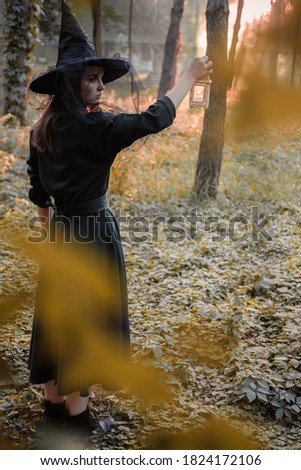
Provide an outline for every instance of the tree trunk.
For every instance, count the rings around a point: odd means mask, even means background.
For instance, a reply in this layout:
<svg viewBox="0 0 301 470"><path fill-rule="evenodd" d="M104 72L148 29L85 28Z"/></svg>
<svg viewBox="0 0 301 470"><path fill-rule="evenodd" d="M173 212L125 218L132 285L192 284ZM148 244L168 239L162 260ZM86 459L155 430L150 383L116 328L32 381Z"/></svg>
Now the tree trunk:
<svg viewBox="0 0 301 470"><path fill-rule="evenodd" d="M269 77L271 82L276 84L277 80L277 71L279 51L279 34L281 19L281 15L283 3L283 0L271 0L270 30L270 52L269 73Z"/></svg>
<svg viewBox="0 0 301 470"><path fill-rule="evenodd" d="M199 39L199 35L201 32L200 25L201 27L201 22L200 18L202 13L202 9L203 7L202 2L197 1L196 8L196 26L195 31L194 46L195 54L193 55L197 56L199 53L199 42L198 44Z"/></svg>
<svg viewBox="0 0 301 470"><path fill-rule="evenodd" d="M3 82L2 78L3 74L3 49L4 47L3 34L0 34L0 78L1 76L0 83L0 114L1 116L4 112L4 105L3 86ZM3 31L4 27L4 0L0 0L0 30Z"/></svg>
<svg viewBox="0 0 301 470"><path fill-rule="evenodd" d="M235 23L233 29L233 34L231 43L231 47L229 52L228 69L228 87L231 88L235 71L235 63L236 49L238 41L238 37L240 29L242 12L244 4L244 0L238 0L237 14Z"/></svg>
<svg viewBox="0 0 301 470"><path fill-rule="evenodd" d="M91 0L91 5L93 21L93 43L95 47L96 51L98 55L101 55L102 44L101 43L101 0Z"/></svg>
<svg viewBox="0 0 301 470"><path fill-rule="evenodd" d="M132 58L132 33L133 15L133 0L130 0L129 17L129 21L128 40L128 53L129 59L131 62Z"/></svg>
<svg viewBox="0 0 301 470"><path fill-rule="evenodd" d="M301 13L301 1L299 0L300 1L296 1L294 6L295 8L294 12L296 16L296 29L294 45L293 52L293 57L291 73L291 87L295 86L294 85L294 80L296 64L296 61L298 53L298 44L300 31Z"/></svg>
<svg viewBox="0 0 301 470"><path fill-rule="evenodd" d="M214 71L212 78L210 105L205 111L203 131L201 138L200 148L195 180L195 187L196 193L199 198L216 196L222 160L224 141L224 129L226 113L227 73L227 44L228 22L229 9L228 0L208 0L206 12L207 28L207 54L214 63Z"/></svg>
<svg viewBox="0 0 301 470"><path fill-rule="evenodd" d="M184 6L185 0L174 0L174 4L171 13L171 19L169 28L165 44L163 63L161 78L159 87L158 96L159 97L163 96L168 90L172 88L175 82L176 72L177 57L180 49L180 25L184 10Z"/></svg>
<svg viewBox="0 0 301 470"><path fill-rule="evenodd" d="M4 114L10 113L16 116L20 120L21 124L26 124L26 102L27 86L29 81L31 69L29 64L35 43L35 39L38 34L38 24L41 2L32 0L5 0L4 21L4 69L3 73L4 79L3 83L4 93Z"/></svg>

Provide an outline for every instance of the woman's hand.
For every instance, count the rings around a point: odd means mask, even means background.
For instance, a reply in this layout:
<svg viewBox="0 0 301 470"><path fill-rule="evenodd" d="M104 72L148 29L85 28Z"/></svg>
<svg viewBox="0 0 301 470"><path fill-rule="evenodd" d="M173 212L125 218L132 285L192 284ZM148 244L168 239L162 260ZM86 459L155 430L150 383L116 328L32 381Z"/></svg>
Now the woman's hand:
<svg viewBox="0 0 301 470"><path fill-rule="evenodd" d="M209 60L208 56L204 56L202 57L195 57L189 64L187 69L187 73L191 74L194 80L195 81L204 77L211 74L213 70L212 71L213 62Z"/></svg>
<svg viewBox="0 0 301 470"><path fill-rule="evenodd" d="M53 216L53 209L49 207L50 208L42 208L38 206L36 206L38 216L42 227L46 229L48 231L51 220Z"/></svg>
<svg viewBox="0 0 301 470"><path fill-rule="evenodd" d="M175 108L177 109L189 91L192 87L195 81L212 73L212 68L213 64L206 55L203 57L195 57L189 64L186 70L180 79L176 83L172 89L168 91L167 96L171 99L174 104Z"/></svg>

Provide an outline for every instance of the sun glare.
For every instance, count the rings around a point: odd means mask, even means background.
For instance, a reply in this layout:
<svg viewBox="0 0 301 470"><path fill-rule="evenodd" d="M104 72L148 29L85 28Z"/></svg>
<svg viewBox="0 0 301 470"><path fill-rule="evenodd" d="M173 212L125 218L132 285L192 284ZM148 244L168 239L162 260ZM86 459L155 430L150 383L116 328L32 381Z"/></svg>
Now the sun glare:
<svg viewBox="0 0 301 470"><path fill-rule="evenodd" d="M269 12L271 9L271 0L245 0L241 18L241 24L243 28L246 23L251 23L254 19L258 18L265 13ZM237 9L237 4L235 3L230 5L230 16L231 14L231 9L234 17L232 23L233 25L235 20Z"/></svg>
<svg viewBox="0 0 301 470"><path fill-rule="evenodd" d="M243 32L247 23L252 23L256 19L269 12L271 8L271 0L245 0L242 12L241 20L240 37ZM229 16L228 39L228 46L230 47L233 31L233 27L236 19L237 11L237 7L238 1L229 5Z"/></svg>
<svg viewBox="0 0 301 470"><path fill-rule="evenodd" d="M245 0L243 9L242 13L241 22L240 35L245 28L246 23L251 23L255 19L257 19L271 10L271 0ZM237 12L237 8L238 0L236 2L229 5L229 26L228 43L230 46L233 32L233 28L236 18ZM201 51L201 53L205 53L206 47L206 31L203 30L200 35L198 39L198 45Z"/></svg>
<svg viewBox="0 0 301 470"><path fill-rule="evenodd" d="M263 15L269 12L271 8L271 0L245 0L244 3L241 19L241 26L240 33L244 30L246 23L250 23L259 18ZM238 1L233 3L229 6L230 13L229 14L229 35L233 36L232 35L232 31L236 19L237 11L237 5Z"/></svg>

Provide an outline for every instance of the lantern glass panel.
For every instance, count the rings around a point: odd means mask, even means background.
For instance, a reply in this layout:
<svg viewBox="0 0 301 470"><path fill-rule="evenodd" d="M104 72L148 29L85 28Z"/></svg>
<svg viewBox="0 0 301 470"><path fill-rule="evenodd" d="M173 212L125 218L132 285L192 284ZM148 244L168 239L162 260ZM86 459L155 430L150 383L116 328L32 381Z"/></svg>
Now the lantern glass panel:
<svg viewBox="0 0 301 470"><path fill-rule="evenodd" d="M205 108L207 108L209 104L210 93L210 89L211 81L209 77L204 80L196 81L190 91L190 95L189 104L190 107L197 106L201 106Z"/></svg>
<svg viewBox="0 0 301 470"><path fill-rule="evenodd" d="M199 84L197 83L193 86L192 93L192 98L193 102L198 103L202 103L204 102L205 92L205 87L203 84Z"/></svg>

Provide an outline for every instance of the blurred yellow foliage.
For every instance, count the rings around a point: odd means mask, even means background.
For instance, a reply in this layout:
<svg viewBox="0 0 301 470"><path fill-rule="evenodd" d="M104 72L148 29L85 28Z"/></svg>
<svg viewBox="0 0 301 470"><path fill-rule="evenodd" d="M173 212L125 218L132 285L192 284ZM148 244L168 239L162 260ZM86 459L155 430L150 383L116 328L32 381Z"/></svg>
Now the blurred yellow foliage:
<svg viewBox="0 0 301 470"><path fill-rule="evenodd" d="M171 389L164 385L162 377L152 368L145 368L124 358L122 341L115 338L110 312L119 300L114 297L115 290L113 286L115 281L109 261L94 250L78 244L64 244L63 250L61 243L56 244L48 243L26 243L19 238L16 242L27 250L39 260L41 268L40 272L38 301L39 321L43 322L43 329L48 332L45 347L51 349L53 338L59 338L58 343L63 350L72 355L60 365L60 372L63 381L69 387L81 383L99 383L112 390L125 388L129 393L138 395L147 400L161 401L172 399Z"/></svg>
<svg viewBox="0 0 301 470"><path fill-rule="evenodd" d="M253 439L249 439L242 434L241 430L244 426L244 423L240 423L237 429L230 425L224 420L217 417L210 417L203 429L193 429L189 431L181 433L164 432L155 434L151 437L150 444L150 449L175 450L230 450L241 450L260 449L260 445L259 442Z"/></svg>
<svg viewBox="0 0 301 470"><path fill-rule="evenodd" d="M287 119L292 119L295 117L300 117L301 111L301 88L290 88L278 85L272 84L251 74L248 78L248 82L245 91L241 91L233 105L234 115L233 123L237 133L241 133L249 128L256 126L268 126L271 124L280 123Z"/></svg>

